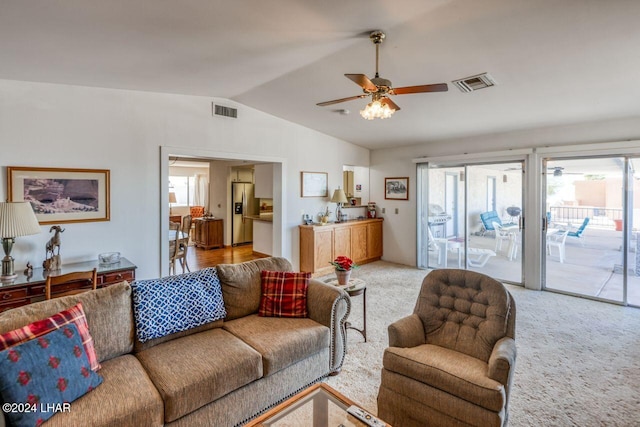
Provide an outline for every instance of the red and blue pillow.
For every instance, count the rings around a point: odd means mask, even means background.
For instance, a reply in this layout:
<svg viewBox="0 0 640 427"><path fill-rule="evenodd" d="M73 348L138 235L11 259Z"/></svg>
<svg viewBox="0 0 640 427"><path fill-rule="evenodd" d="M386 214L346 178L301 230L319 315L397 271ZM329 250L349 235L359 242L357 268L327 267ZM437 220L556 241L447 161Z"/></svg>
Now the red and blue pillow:
<svg viewBox="0 0 640 427"><path fill-rule="evenodd" d="M258 315L265 317L308 317L307 300L308 285L311 273L301 273L263 270L261 273L261 290L262 292Z"/></svg>
<svg viewBox="0 0 640 427"><path fill-rule="evenodd" d="M100 368L92 337L91 337L82 304L79 301L75 306L42 320L37 321L23 327L0 335L0 351L19 344L39 337L64 326L74 323L78 330L92 370L97 372Z"/></svg>
<svg viewBox="0 0 640 427"><path fill-rule="evenodd" d="M20 404L20 411L10 411L5 413L12 426L37 426L54 415L56 408L64 407L61 404L72 402L101 384L103 379L91 369L89 360L85 351L82 338L78 328L74 322L70 323L36 338L8 348L0 352L0 396L5 404Z"/></svg>

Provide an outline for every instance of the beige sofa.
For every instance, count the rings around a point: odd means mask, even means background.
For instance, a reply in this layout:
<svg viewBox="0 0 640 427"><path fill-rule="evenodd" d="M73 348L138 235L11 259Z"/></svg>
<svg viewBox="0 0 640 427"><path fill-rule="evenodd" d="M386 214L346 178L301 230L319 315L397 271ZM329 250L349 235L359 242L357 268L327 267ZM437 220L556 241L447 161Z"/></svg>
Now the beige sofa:
<svg viewBox="0 0 640 427"><path fill-rule="evenodd" d="M344 324L350 308L349 298L344 291L313 279L308 283L308 319L257 317L260 294L260 270L291 271L291 264L284 258L267 258L235 265L221 265L216 268L222 285L227 318L186 331L142 343L136 340L130 285L126 282L78 295L41 302L0 313L0 333L15 329L36 320L48 317L81 301L102 367L99 373L105 379L99 387L72 403L71 412L55 414L44 426L162 426L230 426L239 425L323 377L340 370L345 354Z"/></svg>

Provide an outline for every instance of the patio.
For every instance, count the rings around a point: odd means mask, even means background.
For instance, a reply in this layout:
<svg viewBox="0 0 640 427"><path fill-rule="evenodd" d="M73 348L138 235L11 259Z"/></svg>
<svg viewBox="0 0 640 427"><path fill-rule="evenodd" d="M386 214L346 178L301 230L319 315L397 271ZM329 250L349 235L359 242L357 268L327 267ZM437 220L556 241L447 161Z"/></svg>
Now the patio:
<svg viewBox="0 0 640 427"><path fill-rule="evenodd" d="M567 237L565 244L565 258L563 263L559 262L557 248L552 248L552 255L546 254L546 288L619 302L623 297L623 280L622 269L623 255L621 251L623 234L612 227L589 226L586 228L582 244L578 239ZM481 267L469 267L469 270L477 271L502 280L520 283L522 275L522 257L520 235L518 233L517 252L511 262L508 257L508 242L503 242L502 248ZM631 252L629 258L628 289L628 303L634 305L640 305L640 276L636 276L636 270L640 275L640 268L635 267L635 252ZM497 245L493 233L488 233L483 236L472 234L469 239L469 247L494 250ZM457 252L447 251L448 267L453 268L457 267ZM436 251L430 251L430 266L438 267L438 255ZM634 238L631 246L635 247L637 242Z"/></svg>

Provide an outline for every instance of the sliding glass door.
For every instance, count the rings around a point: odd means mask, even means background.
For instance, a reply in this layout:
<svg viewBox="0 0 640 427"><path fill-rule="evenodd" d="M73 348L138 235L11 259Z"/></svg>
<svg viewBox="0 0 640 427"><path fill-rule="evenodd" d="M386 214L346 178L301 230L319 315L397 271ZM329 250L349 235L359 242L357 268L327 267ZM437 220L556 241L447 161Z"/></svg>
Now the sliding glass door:
<svg viewBox="0 0 640 427"><path fill-rule="evenodd" d="M608 157L545 159L543 163L545 197L543 237L543 247L546 253L543 259L543 288L613 302L640 305L640 260L638 239L635 225L640 223L640 201L635 195L640 187L635 171L640 162L637 158L614 156Z"/></svg>
<svg viewBox="0 0 640 427"><path fill-rule="evenodd" d="M523 214L523 161L445 166L418 164L418 185L419 224L418 265L423 268L460 268L481 272L501 280L519 284L523 283L522 252L523 235L521 226Z"/></svg>

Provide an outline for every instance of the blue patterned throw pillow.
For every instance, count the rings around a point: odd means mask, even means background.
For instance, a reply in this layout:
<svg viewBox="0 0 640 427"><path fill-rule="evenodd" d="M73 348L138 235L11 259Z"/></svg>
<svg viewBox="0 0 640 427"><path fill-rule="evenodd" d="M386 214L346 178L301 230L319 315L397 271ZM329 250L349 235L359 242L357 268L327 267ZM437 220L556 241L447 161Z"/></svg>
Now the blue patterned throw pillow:
<svg viewBox="0 0 640 427"><path fill-rule="evenodd" d="M141 280L132 283L134 311L136 324L136 331L139 342L143 342L193 328L226 317L226 312L222 295L221 285L215 268L207 268L200 271L157 279Z"/></svg>
<svg viewBox="0 0 640 427"><path fill-rule="evenodd" d="M93 389L102 383L102 378L91 369L77 326L73 322L42 336L4 350L0 352L0 395L4 403L3 409L12 426L37 426L58 412L70 411L70 403Z"/></svg>

